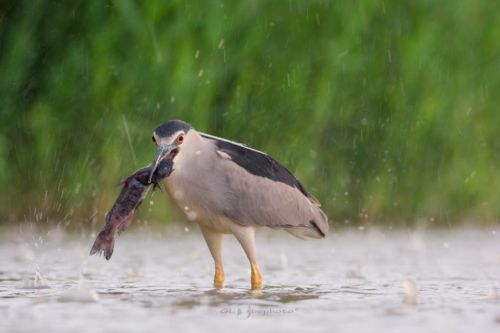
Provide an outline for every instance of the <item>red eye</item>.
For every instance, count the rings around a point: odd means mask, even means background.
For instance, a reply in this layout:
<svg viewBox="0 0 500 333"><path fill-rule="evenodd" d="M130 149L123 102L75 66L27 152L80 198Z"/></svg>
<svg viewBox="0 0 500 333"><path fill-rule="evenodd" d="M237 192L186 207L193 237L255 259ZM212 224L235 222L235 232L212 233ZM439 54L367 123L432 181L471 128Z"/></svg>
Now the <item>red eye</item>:
<svg viewBox="0 0 500 333"><path fill-rule="evenodd" d="M181 144L184 140L184 135L182 134L180 135L179 135L177 139L177 143Z"/></svg>

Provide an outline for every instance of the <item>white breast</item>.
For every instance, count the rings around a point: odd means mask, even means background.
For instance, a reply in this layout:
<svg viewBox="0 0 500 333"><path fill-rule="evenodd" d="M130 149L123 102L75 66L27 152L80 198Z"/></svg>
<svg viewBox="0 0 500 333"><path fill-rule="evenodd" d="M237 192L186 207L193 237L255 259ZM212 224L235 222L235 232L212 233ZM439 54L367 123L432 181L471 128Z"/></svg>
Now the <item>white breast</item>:
<svg viewBox="0 0 500 333"><path fill-rule="evenodd" d="M186 146L182 147L179 153L174 159L174 163L175 169L170 176L163 181L167 192L172 200L179 209L184 212L189 219L198 223L204 226L222 233L231 233L230 226L235 223L227 217L223 210L223 204L232 199L227 190L226 177L223 170L217 162L220 158L217 154L214 144L209 140L203 138L195 132L193 136L190 135L186 137ZM191 142L187 142L187 137L189 137Z"/></svg>

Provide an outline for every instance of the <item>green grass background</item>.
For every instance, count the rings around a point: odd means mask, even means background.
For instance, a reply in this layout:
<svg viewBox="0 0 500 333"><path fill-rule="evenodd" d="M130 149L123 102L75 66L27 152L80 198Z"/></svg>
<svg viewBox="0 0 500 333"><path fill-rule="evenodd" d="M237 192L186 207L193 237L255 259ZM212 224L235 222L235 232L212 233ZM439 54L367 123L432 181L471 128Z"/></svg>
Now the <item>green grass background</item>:
<svg viewBox="0 0 500 333"><path fill-rule="evenodd" d="M156 150L150 136L157 125L169 119L182 119L200 131L247 144L266 152L283 164L322 202L324 211L334 223L358 225L386 224L407 226L422 220L437 226L454 225L468 220L480 223L498 222L500 172L499 159L500 2L491 1L112 1L2 1L0 5L0 223L13 224L23 221L74 221L80 225L101 222L119 193L116 183L136 170L152 162ZM137 218L166 223L180 218L165 194L155 194L155 206L144 205Z"/></svg>

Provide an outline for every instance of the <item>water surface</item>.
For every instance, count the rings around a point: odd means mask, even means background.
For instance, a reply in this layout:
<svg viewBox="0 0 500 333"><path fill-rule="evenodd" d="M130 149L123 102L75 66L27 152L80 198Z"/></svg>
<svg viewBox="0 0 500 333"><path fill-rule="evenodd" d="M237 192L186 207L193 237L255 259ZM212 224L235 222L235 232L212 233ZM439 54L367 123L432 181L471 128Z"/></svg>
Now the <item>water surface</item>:
<svg viewBox="0 0 500 333"><path fill-rule="evenodd" d="M271 331L303 332L312 328L324 331L353 332L496 332L500 331L500 303L487 299L491 287L500 287L500 231L493 228L444 230L392 231L385 228L370 228L362 230L332 230L332 236L324 240L301 241L281 231L261 230L256 239L259 263L264 279L264 289L260 292L250 292L249 264L242 249L232 236L225 236L223 249L227 286L221 290L213 290L213 262L202 236L195 226L154 229L135 225L116 239L114 255L108 263L103 257L87 256L95 237L86 233L69 235L56 228L33 230L28 223L21 228L0 228L0 332L156 332L163 331L214 332L235 331L242 332ZM415 281L419 285L418 303L414 306L403 303L405 292L402 284L405 279ZM42 279L35 281L37 269Z"/></svg>

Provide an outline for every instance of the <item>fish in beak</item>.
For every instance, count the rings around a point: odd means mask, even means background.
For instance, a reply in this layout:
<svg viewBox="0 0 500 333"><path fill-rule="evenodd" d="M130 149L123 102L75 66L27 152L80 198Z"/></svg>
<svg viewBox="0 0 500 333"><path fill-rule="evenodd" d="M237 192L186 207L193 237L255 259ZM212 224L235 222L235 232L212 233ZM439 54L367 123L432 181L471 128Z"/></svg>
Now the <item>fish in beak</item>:
<svg viewBox="0 0 500 333"><path fill-rule="evenodd" d="M177 146L175 145L162 144L158 144L157 152L154 161L151 165L150 169L149 178L148 182L151 183L152 178L159 164L163 161L165 161L173 159L178 152L179 150Z"/></svg>
<svg viewBox="0 0 500 333"><path fill-rule="evenodd" d="M134 213L142 203L153 184L153 195L156 188L161 189L160 182L174 171L173 161L171 159L159 163L151 179L150 175L151 165L147 167L137 170L134 174L121 181L119 185L124 185L115 203L112 208L106 216L106 224L97 237L89 255L104 253L106 260L110 259L113 253L114 247L114 236L116 231L120 235L131 223Z"/></svg>

